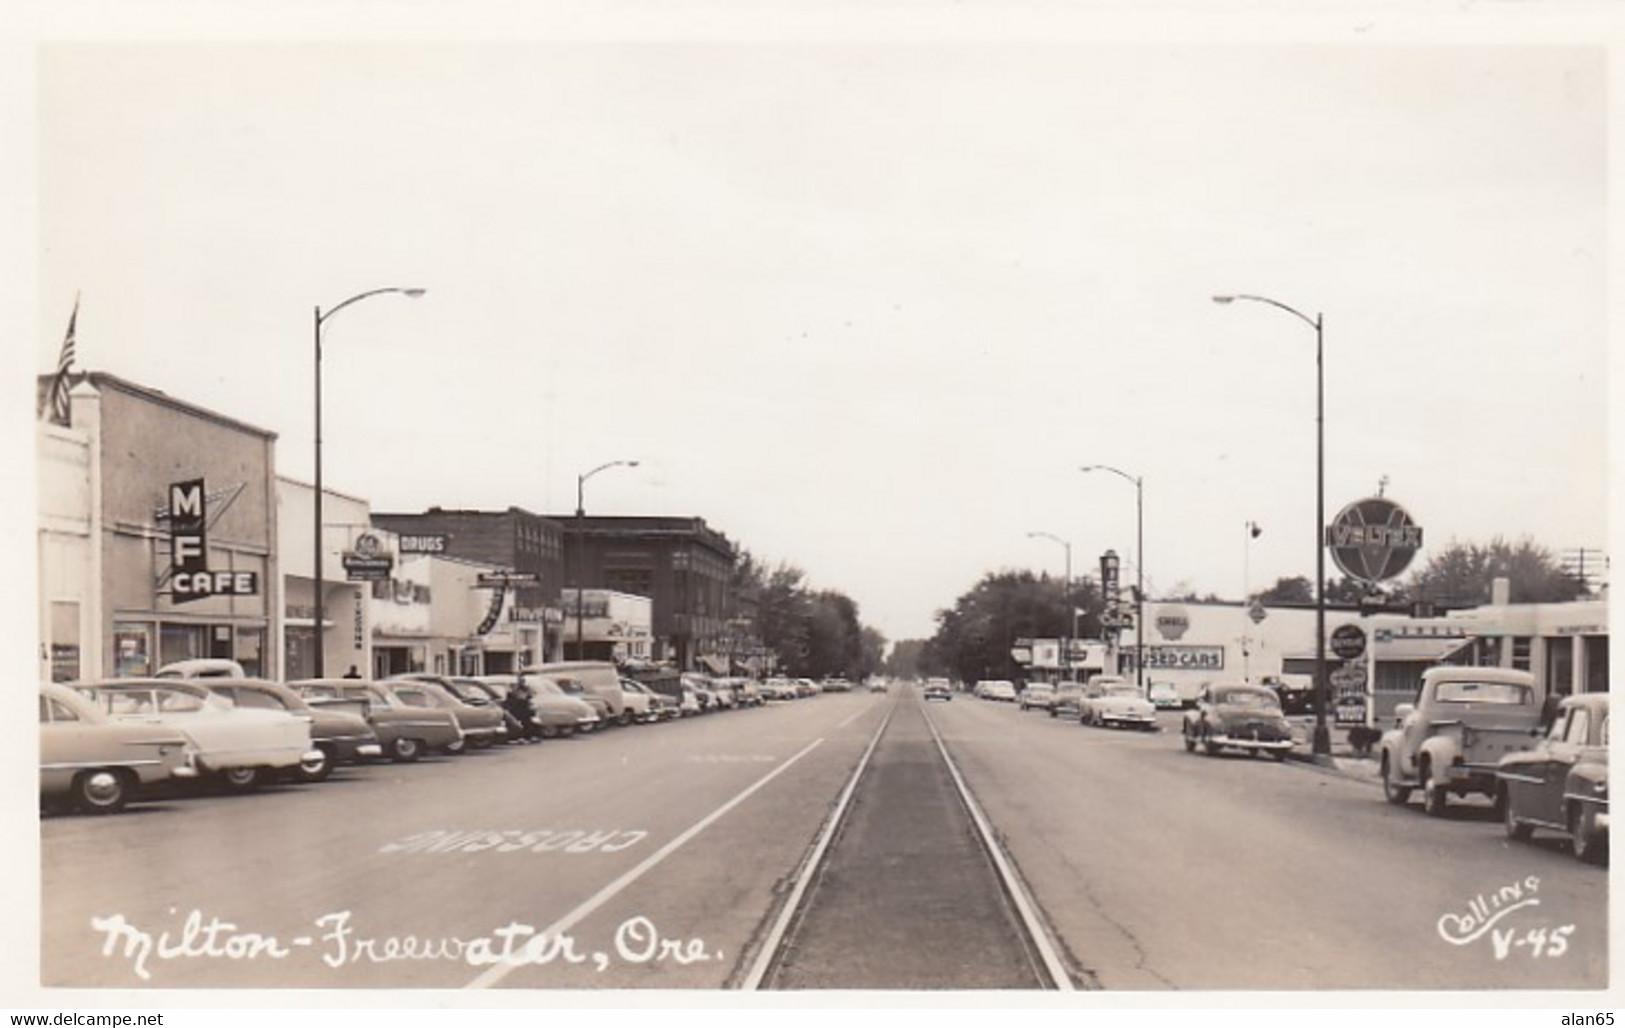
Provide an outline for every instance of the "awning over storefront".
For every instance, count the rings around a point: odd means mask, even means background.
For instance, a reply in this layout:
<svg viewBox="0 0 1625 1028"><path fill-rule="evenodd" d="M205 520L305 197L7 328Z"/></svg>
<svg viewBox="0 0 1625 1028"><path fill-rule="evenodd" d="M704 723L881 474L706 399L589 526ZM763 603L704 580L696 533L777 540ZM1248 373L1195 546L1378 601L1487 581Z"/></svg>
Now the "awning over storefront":
<svg viewBox="0 0 1625 1028"><path fill-rule="evenodd" d="M1477 641L1477 636L1462 637L1402 637L1377 640L1373 645L1373 654L1378 661L1417 663L1430 663L1444 660Z"/></svg>
<svg viewBox="0 0 1625 1028"><path fill-rule="evenodd" d="M722 676L728 675L730 669L728 662L722 658L706 655L702 655L699 659L700 664L715 675Z"/></svg>

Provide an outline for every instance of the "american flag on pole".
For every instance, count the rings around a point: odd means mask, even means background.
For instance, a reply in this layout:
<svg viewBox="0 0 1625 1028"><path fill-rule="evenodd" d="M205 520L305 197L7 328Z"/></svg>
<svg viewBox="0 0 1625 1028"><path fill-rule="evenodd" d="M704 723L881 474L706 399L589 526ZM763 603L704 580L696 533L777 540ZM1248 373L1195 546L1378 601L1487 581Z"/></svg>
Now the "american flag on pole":
<svg viewBox="0 0 1625 1028"><path fill-rule="evenodd" d="M69 388L69 371L75 358L76 338L76 324L79 300L76 295L75 303L54 375L41 405L40 416L49 421L66 426L70 424Z"/></svg>

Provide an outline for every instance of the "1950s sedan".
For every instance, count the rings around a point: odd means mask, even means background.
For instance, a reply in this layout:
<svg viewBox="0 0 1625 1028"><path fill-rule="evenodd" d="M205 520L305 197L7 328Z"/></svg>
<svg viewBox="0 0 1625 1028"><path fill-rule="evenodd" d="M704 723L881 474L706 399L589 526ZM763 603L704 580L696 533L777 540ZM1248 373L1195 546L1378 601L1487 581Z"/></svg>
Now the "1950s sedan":
<svg viewBox="0 0 1625 1028"><path fill-rule="evenodd" d="M464 736L454 715L448 710L418 708L409 705L394 695L387 682L339 678L304 680L287 683L308 700L341 699L366 701L367 721L376 733L386 757L398 763L412 762L431 751L456 752L463 748Z"/></svg>
<svg viewBox="0 0 1625 1028"><path fill-rule="evenodd" d="M183 729L197 749L196 762L201 775L231 791L245 791L256 787L267 775L322 761L323 755L312 746L310 717L284 711L240 708L196 680L134 678L72 684L74 688L113 720L160 725Z"/></svg>
<svg viewBox="0 0 1625 1028"><path fill-rule="evenodd" d="M284 684L260 679L233 677L208 677L200 681L213 692L229 699L240 708L259 708L283 711L310 718L312 745L322 756L322 760L301 763L295 777L304 782L320 782L329 777L335 766L379 758L382 751L377 735L365 719L363 705L333 700L320 700L313 704Z"/></svg>
<svg viewBox="0 0 1625 1028"><path fill-rule="evenodd" d="M1507 837L1517 840L1528 840L1536 826L1570 835L1575 855L1586 862L1603 863L1607 858L1609 817L1607 786L1609 731L1608 693L1597 693L1566 697L1561 703L1547 736L1532 749L1504 756L1497 766L1498 800L1502 807Z"/></svg>
<svg viewBox="0 0 1625 1028"><path fill-rule="evenodd" d="M1210 755L1216 755L1225 747L1242 749L1254 754L1267 753L1276 760L1284 760L1294 745L1290 726L1273 691L1264 687L1241 683L1211 683L1204 686L1197 699L1197 708L1187 712L1183 720L1182 732L1185 749L1193 752L1199 744Z"/></svg>
<svg viewBox="0 0 1625 1028"><path fill-rule="evenodd" d="M173 779L196 778L195 748L184 731L168 725L114 721L85 696L60 684L44 683L39 693L40 797L46 803L65 801L83 813L104 814L120 811L142 790Z"/></svg>

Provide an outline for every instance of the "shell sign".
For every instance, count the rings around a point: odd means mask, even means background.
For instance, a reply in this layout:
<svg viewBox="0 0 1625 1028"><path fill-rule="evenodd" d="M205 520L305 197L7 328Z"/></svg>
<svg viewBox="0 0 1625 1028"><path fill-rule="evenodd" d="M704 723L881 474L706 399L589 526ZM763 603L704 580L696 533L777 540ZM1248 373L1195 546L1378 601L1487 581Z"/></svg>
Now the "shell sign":
<svg viewBox="0 0 1625 1028"><path fill-rule="evenodd" d="M1406 510L1392 501L1379 497L1368 497L1345 506L1326 530L1325 542L1335 563L1348 577L1367 582L1376 582L1396 577L1404 572L1422 545L1423 531Z"/></svg>
<svg viewBox="0 0 1625 1028"><path fill-rule="evenodd" d="M1160 635L1171 640L1177 640L1183 636L1190 626L1189 612L1182 606L1167 606L1159 609L1155 616L1155 626Z"/></svg>

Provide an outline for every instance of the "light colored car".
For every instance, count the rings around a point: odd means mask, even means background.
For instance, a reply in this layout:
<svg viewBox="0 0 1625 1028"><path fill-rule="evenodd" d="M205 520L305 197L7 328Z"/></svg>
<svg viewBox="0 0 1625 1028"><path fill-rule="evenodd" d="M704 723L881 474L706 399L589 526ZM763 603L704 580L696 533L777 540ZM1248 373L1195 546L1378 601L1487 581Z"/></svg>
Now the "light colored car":
<svg viewBox="0 0 1625 1028"><path fill-rule="evenodd" d="M542 738L564 737L593 731L602 723L597 710L583 699L568 694L551 677L526 675L524 680L533 690L532 715ZM474 681L495 694L500 702L505 701L519 676L511 674L477 676Z"/></svg>
<svg viewBox="0 0 1625 1028"><path fill-rule="evenodd" d="M86 696L60 684L46 683L39 687L39 783L42 803L66 802L85 814L117 813L143 790L172 780L196 779L195 748L184 731L173 726L115 721Z"/></svg>
<svg viewBox="0 0 1625 1028"><path fill-rule="evenodd" d="M1088 696L1083 700L1079 723L1103 727L1130 727L1154 731L1157 725L1155 708L1150 701L1142 697L1135 685L1124 683L1107 684L1098 695Z"/></svg>
<svg viewBox="0 0 1625 1028"><path fill-rule="evenodd" d="M791 680L783 678L770 678L762 685L761 692L766 700L791 700L800 697L799 691Z"/></svg>
<svg viewBox="0 0 1625 1028"><path fill-rule="evenodd" d="M1007 702L1015 702L1017 698L1017 692L1013 682L1006 680L985 680L978 683L977 690L980 697L984 699Z"/></svg>
<svg viewBox="0 0 1625 1028"><path fill-rule="evenodd" d="M623 677L621 681L621 686L628 710L632 711L632 722L637 723L647 723L659 718L659 710L650 693L643 691L637 683Z"/></svg>
<svg viewBox="0 0 1625 1028"><path fill-rule="evenodd" d="M377 735L386 757L398 763L412 763L431 752L457 753L465 743L463 734L452 711L412 707L396 697L384 683L342 678L301 680L287 683L309 701L329 698L365 701L368 721Z"/></svg>
<svg viewBox="0 0 1625 1028"><path fill-rule="evenodd" d="M1227 747L1241 749L1253 755L1266 753L1276 760L1284 760L1294 745L1291 726L1281 709L1278 698L1273 690L1240 682L1219 682L1206 685L1198 696L1196 708L1185 713L1182 726L1183 743L1186 751L1193 751L1200 745L1209 756L1215 756Z"/></svg>
<svg viewBox="0 0 1625 1028"><path fill-rule="evenodd" d="M605 661L565 661L524 668L523 674L535 674L566 678L580 683L585 691L603 702L605 710L602 716L605 724L630 724L633 716L627 711L625 697L621 688L619 671L613 663Z"/></svg>
<svg viewBox="0 0 1625 1028"><path fill-rule="evenodd" d="M1055 698L1055 688L1053 684L1045 682L1028 682L1020 694L1018 700L1018 705L1021 710L1036 709L1048 710L1052 705Z"/></svg>
<svg viewBox="0 0 1625 1028"><path fill-rule="evenodd" d="M153 677L190 679L197 678L241 678L248 677L242 665L234 660L222 658L194 658L169 663L159 668Z"/></svg>
<svg viewBox="0 0 1625 1028"><path fill-rule="evenodd" d="M1494 797L1498 792L1497 766L1505 756L1532 748L1537 739L1541 713L1535 701L1534 678L1527 672L1510 668L1486 667L1436 666L1423 671L1414 703L1400 704L1394 711L1398 726L1382 735L1380 742L1380 772L1388 803L1406 804L1414 788L1423 791L1424 811L1432 816L1444 815L1450 795L1464 796L1473 793Z"/></svg>
<svg viewBox="0 0 1625 1028"><path fill-rule="evenodd" d="M1609 725L1609 694L1591 693L1563 698L1546 738L1532 749L1504 756L1497 767L1498 797L1508 838L1527 841L1537 827L1569 835L1575 856L1586 862L1602 864L1607 862L1609 830L1608 773Z"/></svg>
<svg viewBox="0 0 1625 1028"><path fill-rule="evenodd" d="M344 700L310 702L286 685L266 680L226 676L198 679L212 691L232 701L238 708L259 708L282 711L311 718L312 745L326 758L318 764L302 763L295 771L300 781L313 782L325 780L335 767L379 758L383 752L377 736L366 720L364 708Z"/></svg>
<svg viewBox="0 0 1625 1028"><path fill-rule="evenodd" d="M1156 709L1179 709L1184 705L1177 688L1173 683L1166 681L1153 681L1147 685L1147 698Z"/></svg>
<svg viewBox="0 0 1625 1028"><path fill-rule="evenodd" d="M73 688L96 704L112 720L166 725L184 730L198 750L196 761L200 774L231 791L247 791L261 784L269 775L325 762L326 756L312 746L310 716L279 710L238 707L197 680L132 678L73 684Z"/></svg>
<svg viewBox="0 0 1625 1028"><path fill-rule="evenodd" d="M622 679L623 690L628 694L629 703L635 694L646 698L646 721L655 722L677 719L680 715L679 701L650 689L642 683L632 679Z"/></svg>
<svg viewBox="0 0 1625 1028"><path fill-rule="evenodd" d="M922 694L924 701L938 700L948 702L953 699L953 693L944 680L933 680L927 682Z"/></svg>

